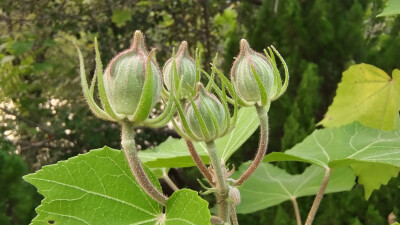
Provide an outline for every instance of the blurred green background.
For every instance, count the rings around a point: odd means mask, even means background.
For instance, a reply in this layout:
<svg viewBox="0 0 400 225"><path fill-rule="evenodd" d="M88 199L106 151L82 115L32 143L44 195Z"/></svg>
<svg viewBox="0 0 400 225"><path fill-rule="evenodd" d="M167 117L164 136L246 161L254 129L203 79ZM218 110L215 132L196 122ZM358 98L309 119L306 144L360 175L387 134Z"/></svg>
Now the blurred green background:
<svg viewBox="0 0 400 225"><path fill-rule="evenodd" d="M233 59L238 53L240 38L246 38L254 49L259 51L272 44L278 49L288 64L291 76L287 93L272 105L270 112L270 136L269 151L282 151L293 146L314 130L317 122L321 120L333 98L342 72L351 65L363 62L375 65L390 74L393 69L400 68L400 16L376 17L384 8L386 0L248 0L244 1L224 0L164 0L158 1L85 0L1 0L0 5L0 225L28 224L35 215L34 209L40 202L41 198L34 188L20 179L23 175L37 170L44 166L105 145L119 149L119 125L96 119L85 104L80 86L77 55L72 43L76 43L83 52L88 74L94 73L94 58L93 39L97 36L104 65L120 51L128 47L134 30L144 31L148 47L157 48L157 59L161 67L181 41L188 40L192 55L197 46L203 53L203 67L207 71L215 53L219 53L218 65L228 77ZM328 224L371 225L388 224L387 217L392 212L399 218L400 200L399 179L393 179L388 185L375 192L369 200L365 201L362 187L356 185L351 192L326 195L316 218L315 224ZM290 203L285 203L250 215L239 215L240 224L296 224ZM137 141L140 148L145 149L158 144L171 135L176 136L175 132L167 128L153 130L139 128ZM180 187L199 189L196 179L199 175L196 168L171 170L170 174ZM256 133L230 160L238 167L240 163L252 159L259 139ZM278 164L292 173L300 173L305 165L293 163ZM313 199L305 197L299 200L302 216L305 217Z"/></svg>

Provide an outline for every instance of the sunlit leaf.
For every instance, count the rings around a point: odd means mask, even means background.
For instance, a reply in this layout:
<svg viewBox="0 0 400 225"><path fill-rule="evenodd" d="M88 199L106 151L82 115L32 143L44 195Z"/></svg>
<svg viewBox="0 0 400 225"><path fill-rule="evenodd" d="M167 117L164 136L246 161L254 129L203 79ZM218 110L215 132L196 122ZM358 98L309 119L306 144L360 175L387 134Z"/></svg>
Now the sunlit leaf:
<svg viewBox="0 0 400 225"><path fill-rule="evenodd" d="M400 14L400 1L396 0L390 0L386 2L386 7L385 7L383 12L377 15L377 17L386 16L390 16Z"/></svg>
<svg viewBox="0 0 400 225"><path fill-rule="evenodd" d="M392 177L397 177L399 173L400 168L391 165L375 163L366 163L358 162L360 163L355 163L351 165L356 174L356 175L360 176L357 183L364 185L365 193L365 198L368 199L371 195L374 190L379 189L381 185L386 185Z"/></svg>
<svg viewBox="0 0 400 225"><path fill-rule="evenodd" d="M323 120L319 123L326 127L337 127L357 121L367 126L387 130L392 130L399 127L400 93L400 70L393 70L392 78L379 68L366 64L358 64L351 67L343 73L343 77L341 82L338 87L336 95L332 104L329 108Z"/></svg>
<svg viewBox="0 0 400 225"><path fill-rule="evenodd" d="M292 175L283 170L268 163L262 163L255 172L240 188L241 197L242 203L236 207L237 213L250 213L279 204L285 201L304 196L315 195L320 187L325 172L324 168L314 165L309 166L302 174ZM350 190L355 185L355 176L353 171L347 167L343 167L333 170L325 193L330 193ZM241 166L239 171L235 173L234 177L238 176L249 166L250 162L248 162Z"/></svg>

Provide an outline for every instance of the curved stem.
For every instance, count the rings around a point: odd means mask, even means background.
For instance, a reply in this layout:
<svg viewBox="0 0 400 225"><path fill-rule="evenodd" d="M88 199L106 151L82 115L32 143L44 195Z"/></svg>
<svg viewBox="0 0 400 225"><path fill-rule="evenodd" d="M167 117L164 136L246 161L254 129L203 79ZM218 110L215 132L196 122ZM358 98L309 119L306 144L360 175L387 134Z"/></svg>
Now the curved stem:
<svg viewBox="0 0 400 225"><path fill-rule="evenodd" d="M302 225L302 222L300 214L299 209L296 198L294 197L292 197L291 200L293 205L296 218L297 224L298 225Z"/></svg>
<svg viewBox="0 0 400 225"><path fill-rule="evenodd" d="M319 206L324 194L326 188L330 178L331 170L329 167L325 167L325 174L322 183L318 192L315 198L312 206L307 217L307 219L305 225L311 225L314 219L314 218Z"/></svg>
<svg viewBox="0 0 400 225"><path fill-rule="evenodd" d="M236 186L238 186L248 179L262 161L265 155L267 150L268 138L268 108L261 106L256 106L256 110L259 118L260 124L260 138L259 143L258 150L254 159L252 163L246 171L238 178L234 184Z"/></svg>
<svg viewBox="0 0 400 225"><path fill-rule="evenodd" d="M165 171L163 171L163 177L162 177L164 180L173 191L178 191L179 189L176 184L172 181L168 175L169 174Z"/></svg>
<svg viewBox="0 0 400 225"><path fill-rule="evenodd" d="M232 204L230 204L231 216L232 225L239 225L236 213L235 206Z"/></svg>
<svg viewBox="0 0 400 225"><path fill-rule="evenodd" d="M212 175L203 162L197 152L193 144L190 140L185 139L186 144L193 159L196 165L199 169L202 174L208 181L212 186L215 186L215 183L212 178Z"/></svg>
<svg viewBox="0 0 400 225"><path fill-rule="evenodd" d="M134 138L134 127L132 123L125 121L121 123L122 129L121 144L127 160L131 170L139 184L145 191L148 194L154 199L164 206L168 198L161 193L151 182L144 170L140 160L138 156Z"/></svg>
<svg viewBox="0 0 400 225"><path fill-rule="evenodd" d="M225 180L225 169L226 171L225 165L219 158L215 143L214 141L210 141L205 143L208 151L211 163L212 166L215 174L217 188L218 190L217 195L218 211L218 215L224 222L228 222L229 223L230 218L229 207L229 203L227 200L229 193L229 188L226 183Z"/></svg>

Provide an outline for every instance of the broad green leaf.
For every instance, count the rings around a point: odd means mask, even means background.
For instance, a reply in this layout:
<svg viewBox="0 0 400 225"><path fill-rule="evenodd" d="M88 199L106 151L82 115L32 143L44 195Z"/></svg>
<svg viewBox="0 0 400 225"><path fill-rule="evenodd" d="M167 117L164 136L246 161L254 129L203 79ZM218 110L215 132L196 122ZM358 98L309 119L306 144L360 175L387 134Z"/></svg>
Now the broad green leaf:
<svg viewBox="0 0 400 225"><path fill-rule="evenodd" d="M112 18L112 22L116 24L119 27L124 26L126 23L127 22L132 20L132 12L129 10L114 10L113 13Z"/></svg>
<svg viewBox="0 0 400 225"><path fill-rule="evenodd" d="M153 168L161 167L174 168L187 167L196 166L192 159L184 141L184 140L169 137L166 141L157 146L152 149L145 150L139 152L139 157L141 158L142 162L146 164L146 166ZM209 162L208 153L203 150L205 149L199 148L199 144L194 146L197 147L198 153L206 164Z"/></svg>
<svg viewBox="0 0 400 225"><path fill-rule="evenodd" d="M377 15L377 17L386 16L390 16L400 14L400 1L398 0L390 0L386 3L386 7L385 7L383 12Z"/></svg>
<svg viewBox="0 0 400 225"><path fill-rule="evenodd" d="M400 70L393 70L392 78L379 68L366 64L358 64L351 67L343 73L342 80L338 87L336 95L331 106L329 107L324 119L318 123L326 127L339 127L343 125L358 121L367 126L387 130L391 130L399 128L400 92Z"/></svg>
<svg viewBox="0 0 400 225"><path fill-rule="evenodd" d="M190 190L186 189L182 189L174 193L168 200L166 204L166 216L165 225L206 225L210 224L210 213L208 209L208 202L199 197L197 192Z"/></svg>
<svg viewBox="0 0 400 225"><path fill-rule="evenodd" d="M88 153L71 158L66 161L61 161L54 165L46 166L36 173L25 176L24 179L34 185L38 188L38 192L42 194L45 198L37 209L38 216L33 220L33 224L42 224L52 220L56 224L121 224L136 223L157 218L162 208L156 201L152 199L140 188L132 175L123 155L121 151L113 150L106 147L98 150L93 150ZM156 179L152 176L152 181L159 186Z"/></svg>
<svg viewBox="0 0 400 225"><path fill-rule="evenodd" d="M320 187L325 171L325 169L315 165L309 166L302 174L292 175L283 170L268 163L262 163L255 172L240 188L241 197L242 203L236 207L237 213L250 213L279 204L285 201L304 196L316 195ZM342 167L333 170L325 193L330 193L350 190L355 185L355 176L353 171L347 167ZM249 165L250 161L241 166L239 171L235 173L235 177L239 176Z"/></svg>
<svg viewBox="0 0 400 225"><path fill-rule="evenodd" d="M139 152L139 156L144 163L149 167L166 167L170 168L175 167L185 167L196 166L192 159L183 139L168 138L166 141L153 149L145 150ZM216 145L220 156L225 161L253 134L258 127L259 121L255 109L252 107L247 107L239 110L237 123L235 129L227 135L221 138L216 140ZM194 144L199 154L205 163L209 162L208 154L206 148L205 143L201 142L194 143Z"/></svg>
<svg viewBox="0 0 400 225"><path fill-rule="evenodd" d="M158 221L164 221L168 224L207 224L206 219L210 217L207 207L207 203L190 190L181 190L177 192L167 201L166 214L162 213L162 206L150 197L140 188L132 174L122 151L115 150L105 147L103 149L93 150L88 153L71 158L66 161L61 161L54 165L46 166L36 173L25 176L24 179L37 187L39 192L45 197L41 204L36 210L38 214L31 224L69 224L73 225L88 224L113 224L117 225L130 224L154 224ZM192 213L189 219L187 215L176 215L176 211L184 211L183 207ZM154 176L150 175L151 181L159 188L159 184ZM182 223L175 223L171 221L182 221ZM189 197L192 204L187 204Z"/></svg>
<svg viewBox="0 0 400 225"><path fill-rule="evenodd" d="M328 128L315 131L300 143L283 153L271 153L264 158L264 161L301 161L308 162L325 167L336 168L342 166L352 166L355 170L362 184L366 184L366 197L368 197L370 192L382 184L386 184L392 176L397 176L397 173L393 172L394 167L400 167L400 131L384 131L363 126L360 123L356 122L339 128ZM381 176L380 179L370 179L371 176L377 177L376 171L385 172L386 174Z"/></svg>
<svg viewBox="0 0 400 225"><path fill-rule="evenodd" d="M238 150L243 143L256 131L259 125L259 120L256 111L254 107L244 107L239 110L238 115L236 126L232 132L216 141L216 145L220 156L221 156L222 160L227 161L232 154L237 150ZM201 144L205 146L204 142Z"/></svg>

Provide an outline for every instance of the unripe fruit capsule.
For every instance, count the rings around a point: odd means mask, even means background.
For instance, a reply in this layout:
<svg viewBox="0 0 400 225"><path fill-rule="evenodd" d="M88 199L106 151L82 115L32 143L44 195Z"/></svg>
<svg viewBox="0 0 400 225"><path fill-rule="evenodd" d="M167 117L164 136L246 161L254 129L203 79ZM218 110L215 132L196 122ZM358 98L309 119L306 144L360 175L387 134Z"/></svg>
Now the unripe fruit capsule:
<svg viewBox="0 0 400 225"><path fill-rule="evenodd" d="M240 43L240 52L235 61L232 67L231 72L231 78L239 96L243 99L248 102L261 102L261 92L260 87L257 82L253 69L254 69L262 83L263 87L265 91L269 97L274 95L277 90L274 84L274 76L273 67L271 63L268 58L261 54L256 52L250 48L249 43L243 38Z"/></svg>

